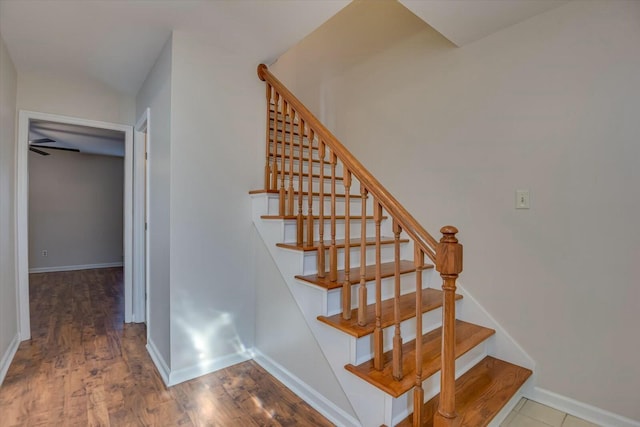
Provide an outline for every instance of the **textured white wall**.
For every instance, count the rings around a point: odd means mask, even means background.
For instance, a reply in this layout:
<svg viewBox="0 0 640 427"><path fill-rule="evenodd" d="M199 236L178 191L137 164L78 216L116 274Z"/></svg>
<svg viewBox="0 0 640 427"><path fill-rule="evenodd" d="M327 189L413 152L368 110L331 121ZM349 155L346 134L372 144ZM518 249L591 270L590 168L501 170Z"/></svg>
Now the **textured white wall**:
<svg viewBox="0 0 640 427"><path fill-rule="evenodd" d="M171 304L172 370L188 369L202 363L233 355L253 346L255 322L254 306L255 292L248 265L248 254L250 250L249 234L252 228L249 190L258 186L256 171L263 170L259 156L250 155L263 147L263 109L264 89L257 78L253 58L243 53L230 53L189 33L174 32L173 39L171 183Z"/></svg>
<svg viewBox="0 0 640 427"><path fill-rule="evenodd" d="M433 235L448 222L460 227L460 238L465 247L465 269L460 279L536 361L540 387L634 419L640 419L637 395L640 373L637 368L640 340L634 339L640 320L640 266L640 227L636 226L640 210L640 153L638 112L640 108L640 3L635 1L574 1L458 49L396 2L364 2L352 4L340 15L351 14L349 25L331 27L331 21L279 60L274 69L286 66L284 82L295 92L303 93L325 117L330 128ZM306 45L335 44L336 31L341 33L341 48L354 54L335 58L329 49L312 63L304 62ZM515 210L515 189L530 189L532 209ZM313 81L315 62L330 70Z"/></svg>
<svg viewBox="0 0 640 427"><path fill-rule="evenodd" d="M123 210L124 158L58 151L52 151L50 157L29 152L29 269L35 269L115 263L123 262ZM42 255L42 250L47 250L47 257Z"/></svg>
<svg viewBox="0 0 640 427"><path fill-rule="evenodd" d="M123 124L129 124L134 121L135 105L134 96L118 92L100 82L77 78L71 79L44 73L20 73L18 77L18 109L69 116L86 119Z"/></svg>
<svg viewBox="0 0 640 427"><path fill-rule="evenodd" d="M171 363L170 310L170 214L171 189L170 184L171 135L172 49L172 40L169 38L136 97L136 116L140 117L146 109L150 107L150 115L148 132L149 138L149 179L148 183L149 207L148 215L149 263L149 293L150 317L147 321L149 338L169 368Z"/></svg>
<svg viewBox="0 0 640 427"><path fill-rule="evenodd" d="M4 42L0 37L0 361L5 358L12 342L18 334L18 327L16 291L15 246L15 156L16 134L16 107L17 75L12 61L6 49Z"/></svg>

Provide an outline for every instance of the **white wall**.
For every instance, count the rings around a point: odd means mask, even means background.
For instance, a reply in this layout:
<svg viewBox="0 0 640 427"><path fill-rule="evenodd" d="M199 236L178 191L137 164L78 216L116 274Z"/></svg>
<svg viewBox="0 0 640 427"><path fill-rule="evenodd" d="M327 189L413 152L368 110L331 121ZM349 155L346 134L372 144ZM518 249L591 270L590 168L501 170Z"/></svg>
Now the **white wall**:
<svg viewBox="0 0 640 427"><path fill-rule="evenodd" d="M146 108L150 108L150 115L148 131L149 145L148 159L149 175L148 187L149 195L148 227L149 251L148 259L149 265L149 293L150 317L147 321L149 343L155 347L167 368L171 365L170 308L170 208L171 195L170 180L171 141L172 43L170 38L166 43L154 66L147 77L136 97L136 116L141 117Z"/></svg>
<svg viewBox="0 0 640 427"><path fill-rule="evenodd" d="M78 78L70 78L42 73L20 73L18 77L18 109L69 116L86 119L123 124L133 123L135 110L135 99L131 95L120 93L100 82Z"/></svg>
<svg viewBox="0 0 640 427"><path fill-rule="evenodd" d="M255 348L284 367L290 372L350 415L355 416L351 405L324 356L322 350L314 337L280 272L270 255L262 239L254 229L251 234L253 245L251 256L256 284L256 317Z"/></svg>
<svg viewBox="0 0 640 427"><path fill-rule="evenodd" d="M255 284L250 281L249 263L251 220L251 206L247 191L258 186L256 171L261 170L260 156L250 155L263 147L264 132L262 104L264 89L256 77L254 59L247 55L228 52L191 34L175 31L173 37L171 180L171 266L172 370L180 370L211 363L224 357L232 358L253 346L255 318Z"/></svg>
<svg viewBox="0 0 640 427"><path fill-rule="evenodd" d="M59 151L52 151L49 157L30 152L29 156L29 270L42 271L65 267L123 263L123 220L124 158ZM41 254L44 249L48 252L46 257Z"/></svg>
<svg viewBox="0 0 640 427"><path fill-rule="evenodd" d="M536 360L540 387L634 419L640 419L637 395L640 373L637 367L640 288L640 227L636 226L640 208L639 168L640 102L640 2L629 1L575 1L458 49L395 2L354 3L344 10L369 22L351 26L358 34L341 40L357 53L366 34L377 39L378 48L345 65L334 64L332 73L318 81L303 81L308 69L302 59L305 41L278 62L296 69L288 72L294 93L306 85L322 88L324 114L331 129L433 235L446 223L458 225L465 250L465 267L461 281ZM530 189L532 207L528 210L514 210L516 189ZM321 29L309 38L316 44L332 38ZM316 61L334 61L330 54Z"/></svg>
<svg viewBox="0 0 640 427"><path fill-rule="evenodd" d="M19 343L18 334L17 299L16 292L15 239L15 157L16 131L16 102L17 80L16 71L3 41L0 37L0 385L4 377L13 352Z"/></svg>

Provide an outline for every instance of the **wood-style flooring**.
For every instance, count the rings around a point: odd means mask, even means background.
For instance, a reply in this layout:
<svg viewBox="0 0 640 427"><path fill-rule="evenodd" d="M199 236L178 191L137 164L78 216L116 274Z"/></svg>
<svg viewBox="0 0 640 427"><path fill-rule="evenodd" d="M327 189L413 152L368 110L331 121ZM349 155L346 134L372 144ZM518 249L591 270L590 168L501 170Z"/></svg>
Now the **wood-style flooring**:
<svg viewBox="0 0 640 427"><path fill-rule="evenodd" d="M146 333L144 324L123 324L123 275L121 267L69 272L31 274L30 285L32 339L21 344L0 391L0 427L27 426L315 426L332 426L329 422L251 360L166 389L145 348Z"/></svg>

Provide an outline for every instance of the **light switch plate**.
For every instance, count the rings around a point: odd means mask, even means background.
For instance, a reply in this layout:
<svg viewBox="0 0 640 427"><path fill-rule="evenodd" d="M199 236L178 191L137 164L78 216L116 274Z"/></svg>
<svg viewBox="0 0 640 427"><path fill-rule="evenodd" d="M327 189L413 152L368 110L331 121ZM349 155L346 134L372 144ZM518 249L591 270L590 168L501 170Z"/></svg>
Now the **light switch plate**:
<svg viewBox="0 0 640 427"><path fill-rule="evenodd" d="M530 207L530 195L529 190L516 190L516 209L529 209Z"/></svg>

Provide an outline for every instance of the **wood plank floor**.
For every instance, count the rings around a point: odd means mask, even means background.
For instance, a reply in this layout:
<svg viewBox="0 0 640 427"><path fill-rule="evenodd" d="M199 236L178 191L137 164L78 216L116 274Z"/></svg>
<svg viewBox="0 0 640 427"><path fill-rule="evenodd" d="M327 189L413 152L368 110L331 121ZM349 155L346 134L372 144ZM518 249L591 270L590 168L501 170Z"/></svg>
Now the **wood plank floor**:
<svg viewBox="0 0 640 427"><path fill-rule="evenodd" d="M254 362L245 362L167 389L164 385L145 349L146 339L145 326L140 324L123 324L123 275L121 267L83 271L31 274L30 279L32 339L21 344L0 391L0 426L305 426L329 426L333 425L291 392Z"/></svg>

